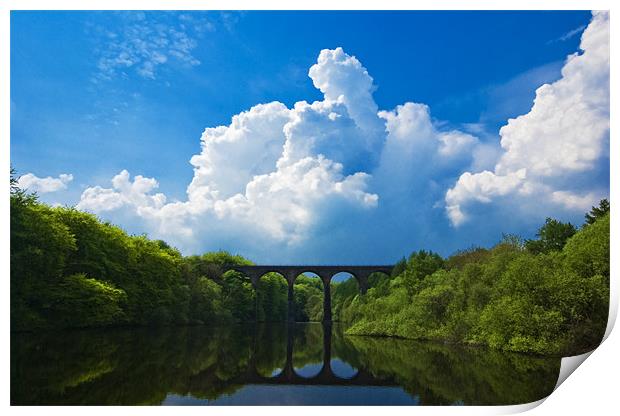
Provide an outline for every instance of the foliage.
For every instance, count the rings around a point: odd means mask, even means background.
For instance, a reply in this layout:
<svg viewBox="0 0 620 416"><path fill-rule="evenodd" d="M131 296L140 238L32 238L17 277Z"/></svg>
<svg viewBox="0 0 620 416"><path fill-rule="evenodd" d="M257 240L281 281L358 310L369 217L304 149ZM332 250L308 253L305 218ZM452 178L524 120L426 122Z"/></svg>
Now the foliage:
<svg viewBox="0 0 620 416"><path fill-rule="evenodd" d="M395 264L392 270L391 276L394 277L399 275L404 272L407 266L407 261L404 256Z"/></svg>
<svg viewBox="0 0 620 416"><path fill-rule="evenodd" d="M314 320L318 320L322 317L323 287L319 278L313 278L303 275L301 275L296 278L294 286L295 320L299 322L305 322Z"/></svg>
<svg viewBox="0 0 620 416"><path fill-rule="evenodd" d="M63 327L69 326L76 327L84 327L103 326L125 321L123 307L126 300L126 295L124 291L116 288L110 284L87 277L83 274L76 274L65 277L57 284L50 287L47 302L43 305L43 309L54 326Z"/></svg>
<svg viewBox="0 0 620 416"><path fill-rule="evenodd" d="M287 283L275 273L263 276L256 291L248 278L237 272L224 269L224 265L248 265L253 264L241 256L220 251L185 257L176 249L161 240L149 240L145 235L131 236L119 227L99 220L96 216L73 208L48 206L39 202L35 194L29 194L17 188L17 179L11 171L11 330L31 330L41 328L76 327L111 325L141 325L202 324L237 321L284 321L287 316ZM321 319L322 314L322 286L318 280L300 276L295 284L296 308L299 320Z"/></svg>
<svg viewBox="0 0 620 416"><path fill-rule="evenodd" d="M284 321L287 319L288 297L288 285L285 279L276 273L268 273L260 279L257 290L258 304L258 314L257 321L264 322Z"/></svg>
<svg viewBox="0 0 620 416"><path fill-rule="evenodd" d="M414 293L419 285L425 277L430 275L444 266L444 259L439 255L429 251L421 250L411 254L408 260L404 271L400 276L410 295Z"/></svg>
<svg viewBox="0 0 620 416"><path fill-rule="evenodd" d="M540 238L536 240L528 240L524 243L527 250L534 254L545 253L553 251L558 251L562 249L570 237L572 237L577 231L575 227L570 223L564 223L547 217L545 224L538 231L537 236Z"/></svg>
<svg viewBox="0 0 620 416"><path fill-rule="evenodd" d="M477 263L487 258L489 254L489 250L481 247L470 247L470 248L457 251L446 260L445 264L445 268L449 270L455 268L460 270L464 268L467 264Z"/></svg>
<svg viewBox="0 0 620 416"><path fill-rule="evenodd" d="M388 290L373 288L354 302L349 313L349 334L393 336L471 344L483 344L497 349L542 354L573 355L593 349L601 341L606 326L609 301L609 212L575 233L571 232L571 225L548 219L539 234L545 249L538 251L523 247L519 239L504 239L490 250L474 248L459 252L447 259L441 267L421 278L411 278L409 269L392 279ZM431 269L422 272L420 267L417 277Z"/></svg>
<svg viewBox="0 0 620 416"><path fill-rule="evenodd" d="M45 319L41 309L46 300L45 288L61 281L67 258L76 248L76 242L68 227L57 221L53 209L37 202L36 195L28 194L12 188L10 201L11 217L11 233L10 237L11 251L10 255L11 267L11 320L13 329L23 329L45 325Z"/></svg>
<svg viewBox="0 0 620 416"><path fill-rule="evenodd" d="M586 224L592 224L600 218L604 217L610 210L610 202L606 199L602 199L599 203L598 207L593 206L590 212L585 214Z"/></svg>
<svg viewBox="0 0 620 416"><path fill-rule="evenodd" d="M575 354L594 348L601 339L606 327L609 299L609 254L610 224L609 203L604 200L586 216L587 222L578 232L572 224L548 218L539 231L537 240L522 241L518 236L507 235L491 249L475 247L458 252L446 259L433 252L421 250L398 262L391 276L379 273L369 276L369 290L361 296L356 279L331 284L333 320L346 323L350 334L393 336L487 345L497 349L546 354ZM19 190L13 169L10 180L11 232L11 328L15 331L49 328L115 325L143 325L204 324L238 321L283 321L287 317L288 285L282 276L272 272L261 277L257 287L245 276L223 266L253 264L245 258L222 251L184 257L177 250L161 240L150 240L145 236L128 235L125 231L90 214L66 207L51 207L39 202L36 195ZM295 318L300 321L321 320L323 311L323 288L321 280L300 275L294 285Z"/></svg>

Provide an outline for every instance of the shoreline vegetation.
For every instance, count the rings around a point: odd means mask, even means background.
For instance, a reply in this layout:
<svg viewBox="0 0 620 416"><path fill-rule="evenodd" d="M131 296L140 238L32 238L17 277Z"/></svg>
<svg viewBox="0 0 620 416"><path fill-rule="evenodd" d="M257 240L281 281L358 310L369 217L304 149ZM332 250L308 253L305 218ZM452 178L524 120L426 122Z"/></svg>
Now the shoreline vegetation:
<svg viewBox="0 0 620 416"><path fill-rule="evenodd" d="M607 324L609 302L610 224L609 201L603 200L586 215L586 221L580 228L548 218L533 241L506 234L493 248L474 247L460 251L444 259L436 253L420 250L398 262L391 276L372 274L368 293L360 296L355 278L332 284L333 319L347 326L346 334L395 337L470 345L482 345L498 350L547 355L574 355L594 349L601 341ZM287 285L282 277L272 272L263 276L256 292L248 279L238 272L221 270L222 264L252 264L248 259L221 251L186 257L162 240L150 240L144 235L129 235L119 227L75 208L50 206L40 202L35 194L19 189L12 169L10 202L11 240L11 331L37 331L47 329L123 326L149 326L285 321L287 306ZM301 274L294 285L296 321L318 321L322 314L322 282Z"/></svg>

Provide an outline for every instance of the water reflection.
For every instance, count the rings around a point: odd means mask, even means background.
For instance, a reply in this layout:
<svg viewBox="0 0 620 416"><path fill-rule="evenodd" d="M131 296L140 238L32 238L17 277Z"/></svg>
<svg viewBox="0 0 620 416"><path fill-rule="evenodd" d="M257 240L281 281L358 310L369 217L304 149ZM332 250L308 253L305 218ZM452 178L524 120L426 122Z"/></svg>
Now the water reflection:
<svg viewBox="0 0 620 416"><path fill-rule="evenodd" d="M337 377L346 379L350 379L354 377L354 376L358 374L358 370L352 366L348 363L339 359L331 359L330 364L332 371Z"/></svg>
<svg viewBox="0 0 620 416"><path fill-rule="evenodd" d="M11 404L94 404L107 405L150 404L486 404L513 404L535 401L551 393L559 372L560 359L535 357L396 339L343 336L341 327L316 324L237 325L224 328L191 327L154 329L87 330L40 334L11 334Z"/></svg>
<svg viewBox="0 0 620 416"><path fill-rule="evenodd" d="M319 326L313 323L297 324L291 328L295 332L291 338L293 340L292 361L294 373L300 377L309 378L314 378L320 373L324 366L324 352L331 348L331 344L330 339L324 337L324 331L319 331ZM331 332L326 334L330 336ZM326 349L325 343L328 344Z"/></svg>

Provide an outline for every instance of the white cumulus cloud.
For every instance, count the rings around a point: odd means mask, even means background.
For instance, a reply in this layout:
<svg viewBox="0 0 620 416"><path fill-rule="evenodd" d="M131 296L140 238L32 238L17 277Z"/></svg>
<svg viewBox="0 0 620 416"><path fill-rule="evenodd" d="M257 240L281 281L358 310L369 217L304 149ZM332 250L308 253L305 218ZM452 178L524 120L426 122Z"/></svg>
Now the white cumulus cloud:
<svg viewBox="0 0 620 416"><path fill-rule="evenodd" d="M80 201L76 208L98 213L114 210L126 206L134 208L139 212L143 209L151 207L154 208L161 208L166 201L165 195L161 193L151 194L158 186L158 182L152 178L146 178L138 174L132 182L128 171L124 170L112 178L112 188L103 188L99 186L87 188L82 194Z"/></svg>
<svg viewBox="0 0 620 416"><path fill-rule="evenodd" d="M529 218L540 216L542 202L582 213L601 193L591 186L605 181L583 179L595 172L605 154L609 137L609 105L608 16L598 12L582 36L582 53L569 56L559 81L539 88L530 113L509 121L500 131L501 145L480 139L470 127L467 132L432 117L430 108L422 103L407 102L390 110L381 110L373 99L374 81L360 61L340 48L322 50L308 74L315 87L323 93L322 99L314 102L300 101L289 107L280 102L258 104L232 117L228 125L207 127L201 137L201 151L189 159L194 173L183 201L171 201L157 191L158 181L123 171L113 178L111 187L94 186L85 190L77 207L111 217L133 215L154 238L164 238L189 253L221 248L239 250L245 255L265 261L276 258L311 260L315 254L323 261L358 258L361 246L378 257L393 256L397 245L406 251L415 246L429 247L458 239L448 237L460 231L449 226L464 224L476 204L488 207L500 200L508 206L535 204L537 209ZM483 230L497 238L497 226ZM391 245L376 243L387 235Z"/></svg>
<svg viewBox="0 0 620 416"><path fill-rule="evenodd" d="M19 178L18 182L18 186L23 189L41 194L54 192L66 189L68 184L73 180L73 175L69 174L61 174L56 178L50 176L43 178L38 177L31 173L27 173Z"/></svg>
<svg viewBox="0 0 620 416"><path fill-rule="evenodd" d="M285 141L284 126L291 118L291 111L283 104L276 102L257 105L249 110L233 116L230 126L222 126L205 129L201 138L202 149L201 153L191 158L191 163L194 167L194 177L188 189L190 197L198 197L202 194L214 192L218 198L226 198L245 191L246 184L251 181L254 176L271 172L282 153L282 148Z"/></svg>
<svg viewBox="0 0 620 416"><path fill-rule="evenodd" d="M609 129L609 14L605 12L594 12L592 20L582 35L580 48L583 52L573 54L568 57L562 70L562 78L551 84L546 84L537 89L533 106L527 114L511 119L500 130L502 153L495 166L494 172L486 171L478 173L467 172L461 175L454 187L447 192L445 197L447 213L453 224L458 225L466 220L465 206L473 201L490 202L494 196L512 193L531 196L532 192L552 193L552 201L570 209L581 208L593 205L603 194L588 192L577 195L564 188L570 187L575 175L595 169L608 157Z"/></svg>
<svg viewBox="0 0 620 416"><path fill-rule="evenodd" d="M373 174L378 187L385 193L393 192L398 193L406 186L415 187L419 193L427 193L427 188L433 181L446 176L473 163L476 148L480 147L479 141L476 137L458 130L441 131L432 120L429 107L425 104L408 102L398 106L392 111L381 111L377 114L384 120L387 133L386 140L382 150L380 162L378 167Z"/></svg>
<svg viewBox="0 0 620 416"><path fill-rule="evenodd" d="M152 193L157 186L156 180L137 176L132 183L126 170L112 179L113 188L91 187L83 192L78 208L95 212L128 209L149 222L162 234L190 238L215 232L213 224L227 224L226 229L260 230L275 240L289 244L308 238L308 230L319 222L327 210L345 210L372 209L378 205L378 195L367 190L370 176L366 171L376 163L376 153L385 137L384 127L376 112L377 108L371 96L372 80L356 58L346 55L340 48L333 51L322 51L317 64L312 67L309 76L326 91L324 100L312 103L298 102L290 109L278 102L257 105L233 117L229 125L205 129L201 139L202 151L190 159L195 174L187 189L187 201L166 203L165 195Z"/></svg>

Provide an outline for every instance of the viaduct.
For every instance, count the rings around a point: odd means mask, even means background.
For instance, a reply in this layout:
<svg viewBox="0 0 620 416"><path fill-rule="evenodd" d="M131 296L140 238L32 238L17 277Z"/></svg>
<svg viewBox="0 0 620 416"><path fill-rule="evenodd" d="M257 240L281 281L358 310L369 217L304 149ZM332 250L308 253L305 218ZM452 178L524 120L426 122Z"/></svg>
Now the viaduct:
<svg viewBox="0 0 620 416"><path fill-rule="evenodd" d="M361 294L365 294L368 288L368 278L373 273L384 273L390 275L393 267L392 265L372 265L362 266L358 265L354 266L338 265L331 266L323 265L316 266L304 265L261 265L253 266L223 265L223 272L233 270L242 273L250 279L254 288L257 289L260 278L267 273L274 272L278 273L284 277L288 284L288 308L287 315L289 323L295 321L293 288L295 280L299 275L308 272L316 274L322 280L324 293L323 310L323 322L331 322L332 318L331 309L331 295L330 284L332 277L336 274L343 272L349 273L357 280L359 289Z"/></svg>

